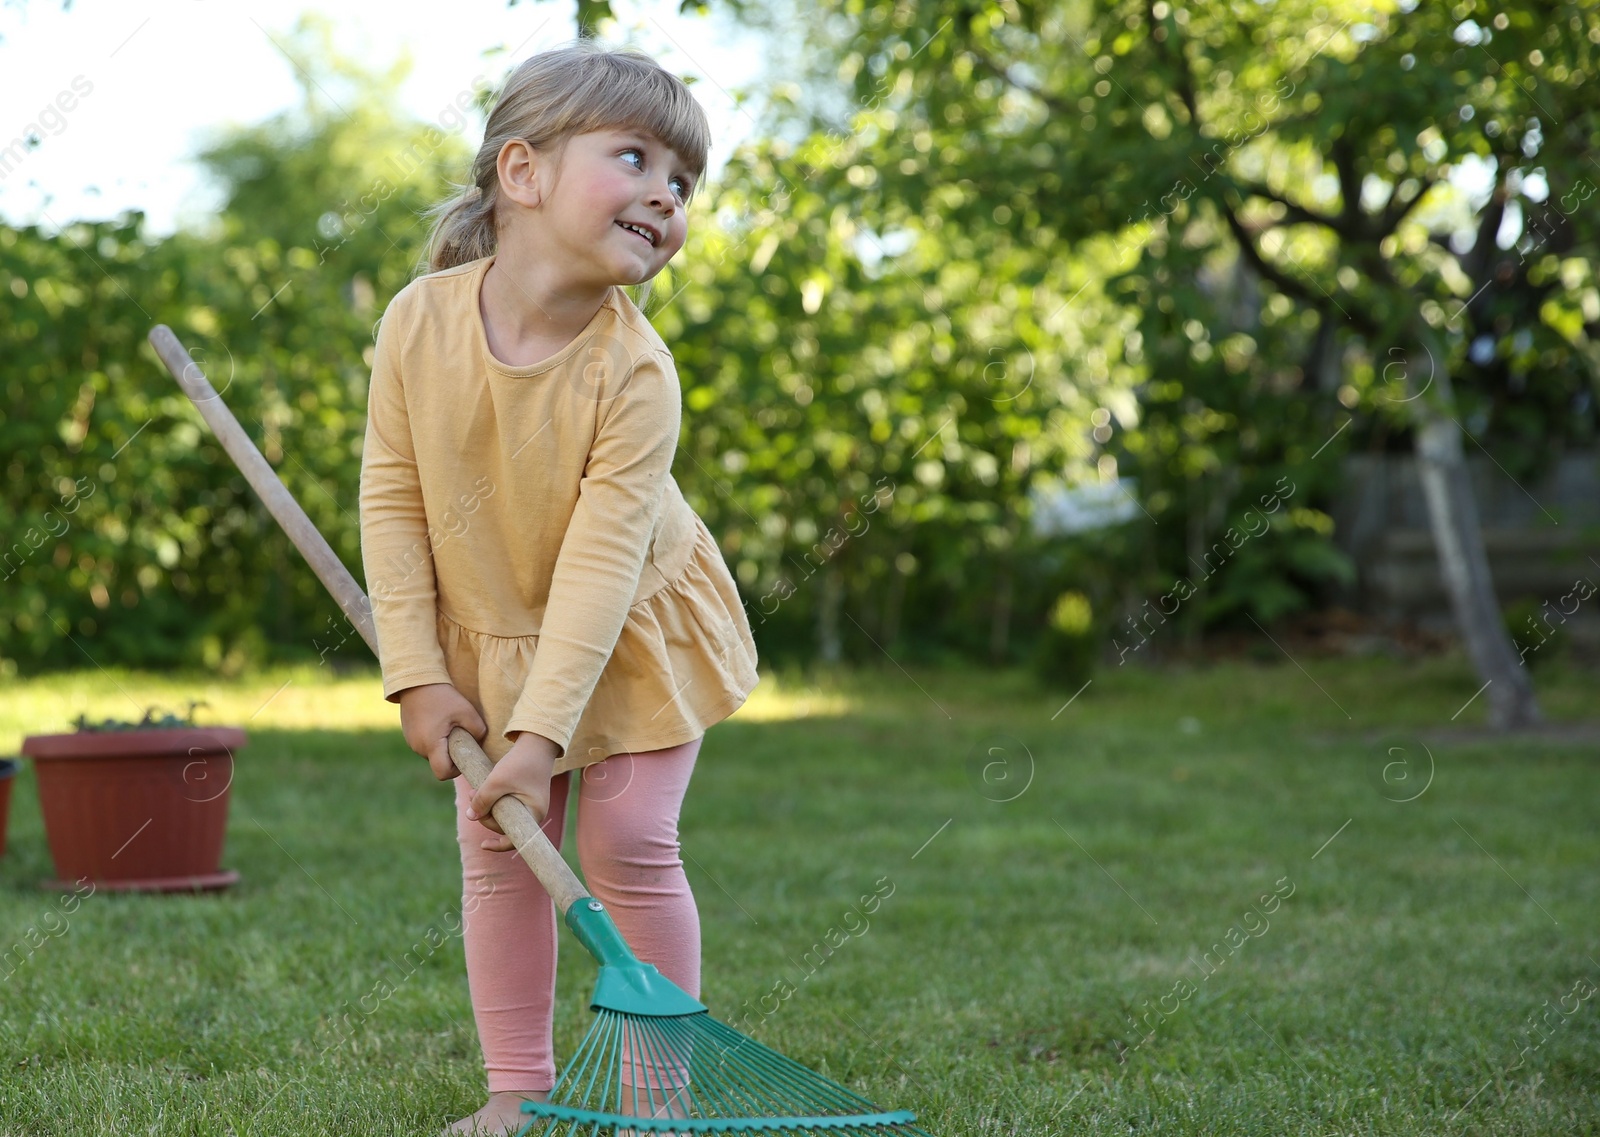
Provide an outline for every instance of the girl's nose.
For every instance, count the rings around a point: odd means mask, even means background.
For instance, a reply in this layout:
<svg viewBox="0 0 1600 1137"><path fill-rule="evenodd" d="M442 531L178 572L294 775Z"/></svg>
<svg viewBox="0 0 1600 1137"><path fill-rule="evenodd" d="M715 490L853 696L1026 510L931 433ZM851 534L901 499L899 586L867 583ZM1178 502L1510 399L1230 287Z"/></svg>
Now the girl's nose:
<svg viewBox="0 0 1600 1137"><path fill-rule="evenodd" d="M655 208L662 209L670 215L676 204L669 187L658 184L652 186L648 197L649 204Z"/></svg>

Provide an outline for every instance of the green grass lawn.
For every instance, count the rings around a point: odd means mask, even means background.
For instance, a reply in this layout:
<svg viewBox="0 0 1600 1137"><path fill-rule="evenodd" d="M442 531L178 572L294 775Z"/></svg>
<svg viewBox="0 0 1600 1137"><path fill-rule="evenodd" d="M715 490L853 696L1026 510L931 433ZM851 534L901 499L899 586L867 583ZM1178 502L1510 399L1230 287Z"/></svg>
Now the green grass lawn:
<svg viewBox="0 0 1600 1137"><path fill-rule="evenodd" d="M864 671L764 683L744 710L709 733L683 815L684 850L704 925L704 997L714 1014L939 1134L1600 1134L1600 747L1591 739L1460 737L1483 713L1477 682L1459 661L1301 661L1307 667L1237 663L1183 670L1111 669L1080 693L1039 690L1017 672ZM207 698L201 720L245 725L252 741L238 759L225 863L244 877L218 896L91 896L62 919L59 895L36 888L51 871L30 770L17 781L0 881L0 970L0 1134L426 1135L481 1102L483 1080L458 938L430 950L429 931L457 926L460 880L449 793L407 749L373 675L333 681L311 669L228 681L93 671L11 684L0 695L0 753L15 753L23 733L64 731L77 712L135 718L145 704ZM587 1024L593 965L563 933L557 1054L568 1054ZM1571 721L1593 711L1595 675L1568 668L1539 676L1547 714ZM48 921L43 945L15 954ZM866 915L860 897L888 894Z"/></svg>

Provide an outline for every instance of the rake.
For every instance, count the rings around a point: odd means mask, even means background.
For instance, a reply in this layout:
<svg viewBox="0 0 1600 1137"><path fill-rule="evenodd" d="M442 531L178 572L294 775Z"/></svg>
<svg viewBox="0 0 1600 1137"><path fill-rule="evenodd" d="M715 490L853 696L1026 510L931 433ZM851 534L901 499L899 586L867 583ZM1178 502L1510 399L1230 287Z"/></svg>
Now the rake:
<svg viewBox="0 0 1600 1137"><path fill-rule="evenodd" d="M521 801L507 795L494 804L493 816L554 901L569 929L600 965L590 1008L597 1017L545 1102L525 1102L521 1110L531 1116L521 1134L591 1134L808 1133L816 1130L931 1137L915 1125L912 1111L882 1111L862 1097L711 1017L707 1008L633 953L601 902L591 896L546 837L533 815ZM368 598L225 405L207 378L168 326L157 325L148 340L248 481L377 657L378 646ZM450 732L447 748L456 767L476 790L493 766L469 732L458 727Z"/></svg>

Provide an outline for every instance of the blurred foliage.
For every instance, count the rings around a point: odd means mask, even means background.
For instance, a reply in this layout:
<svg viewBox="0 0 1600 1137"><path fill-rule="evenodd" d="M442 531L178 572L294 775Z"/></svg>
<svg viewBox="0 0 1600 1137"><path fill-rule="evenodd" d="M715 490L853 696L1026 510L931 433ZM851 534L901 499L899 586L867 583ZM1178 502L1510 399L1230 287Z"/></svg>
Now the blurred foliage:
<svg viewBox="0 0 1600 1137"><path fill-rule="evenodd" d="M1083 351L1067 365L1132 382L1137 401L1123 405L1104 390L1092 433L1097 468L1137 478L1149 525L1133 559L1098 563L1114 579L1136 572L1128 631L1144 626L1142 598L1193 588L1199 600L1182 605L1188 630L1227 617L1279 618L1351 578L1352 566L1332 547L1328 506L1349 449L1409 447L1413 416L1405 380L1424 386L1441 369L1455 378L1456 403L1444 407L1517 478L1539 472L1565 447L1595 442L1600 295L1596 290L1595 144L1600 135L1600 103L1591 94L1600 54L1600 11L1581 3L1170 3L1164 0L1042 6L1007 0L899 4L886 0L830 0L807 11L811 70L777 90L788 116L839 141L806 175L866 226L928 233L953 246L969 233L991 248L1011 238L1055 265L1088 264L1110 303L1137 321L1101 358ZM1082 300L1060 309L1053 294L1015 309L1018 323L1057 343L1103 318ZM1265 501L1288 502L1255 537Z"/></svg>
<svg viewBox="0 0 1600 1137"><path fill-rule="evenodd" d="M791 152L755 149L736 155L725 174L717 225L703 227L684 258L686 279L660 291L676 298L651 313L674 350L686 388L685 486L719 533L751 599L752 621L779 633L777 648L830 655L878 653L899 644L927 653L1004 654L1016 610L1038 610L1054 596L1036 576L1040 545L1029 537L1027 492L1039 477L1080 466L1090 449L1079 427L1101 397L1132 377L1095 371L1080 360L1103 355L1133 318L1104 304L1069 336L1049 336L1025 313L1054 296L1057 306L1089 282L1085 267L1061 265L1002 231L919 235L891 259L883 250L891 238L866 231L852 215L848 182L831 187L811 175L838 140L818 135Z"/></svg>
<svg viewBox="0 0 1600 1137"><path fill-rule="evenodd" d="M314 659L350 634L338 610L144 340L155 323L171 325L255 442L345 562L360 571L356 494L374 327L388 299L410 279L423 235L417 216L466 154L459 137L429 124L397 123L391 112L398 74L363 77L361 102L324 105L313 77L331 70L326 24L309 21L293 46L306 87L306 107L218 141L201 155L227 190L216 233L146 240L140 213L115 221L71 224L58 234L0 228L0 336L6 409L0 435L5 490L0 499L4 620L0 654L31 669L116 662L145 666L198 663L232 670L271 658Z"/></svg>
<svg viewBox="0 0 1600 1137"><path fill-rule="evenodd" d="M656 283L647 310L674 352L685 389L684 435L675 474L733 565L764 657L1046 659L1080 675L1101 637L1123 655L1159 632L1174 648L1217 622L1280 619L1350 579L1327 513L1345 452L1407 444L1401 380L1422 356L1407 321L1420 317L1439 337L1467 429L1519 475L1595 435L1596 331L1593 78L1600 14L1576 4L1324 5L927 3L826 0L801 20L811 72L778 84L769 128L736 153L693 217L687 249ZM292 41L305 102L295 113L217 138L202 155L227 192L215 230L146 240L139 215L45 232L0 229L0 384L4 389L0 656L30 670L95 662L235 668L267 660L362 658L364 649L143 340L153 323L171 324L323 533L360 578L356 493L373 328L389 298L414 275L424 233L418 216L467 166L462 117L484 99L472 90L430 125L395 117L397 71L371 76L336 55L314 19ZM1141 510L1130 522L1072 537L1035 535L1039 495L1118 477L1135 478ZM1092 617L1088 633L1057 626L1062 594L1080 594ZM1474 197L1449 178L1475 162L1488 189ZM741 0L723 6L758 25L778 8Z"/></svg>

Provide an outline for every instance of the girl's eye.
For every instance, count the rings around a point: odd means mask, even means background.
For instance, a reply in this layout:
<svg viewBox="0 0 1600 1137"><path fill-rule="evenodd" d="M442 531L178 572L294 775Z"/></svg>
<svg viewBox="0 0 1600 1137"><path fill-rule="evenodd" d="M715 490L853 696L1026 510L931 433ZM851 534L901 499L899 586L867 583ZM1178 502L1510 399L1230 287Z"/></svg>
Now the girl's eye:
<svg viewBox="0 0 1600 1137"><path fill-rule="evenodd" d="M689 194L689 184L687 180L681 177L674 176L670 181L677 185L676 195L681 201ZM637 155L641 160L641 169L644 156L643 152L637 148L630 147L622 151L622 155Z"/></svg>

